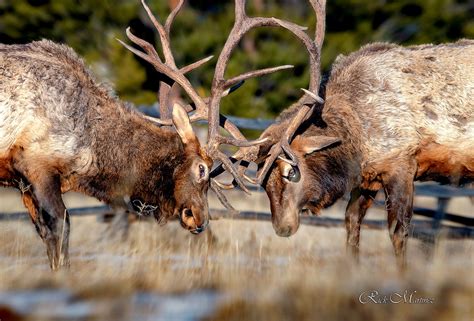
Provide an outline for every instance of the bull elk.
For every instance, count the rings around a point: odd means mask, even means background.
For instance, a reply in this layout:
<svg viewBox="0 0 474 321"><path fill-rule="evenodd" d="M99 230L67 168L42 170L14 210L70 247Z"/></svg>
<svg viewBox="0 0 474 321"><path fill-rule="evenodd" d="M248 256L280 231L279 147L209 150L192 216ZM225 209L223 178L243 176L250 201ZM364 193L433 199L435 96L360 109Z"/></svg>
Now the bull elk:
<svg viewBox="0 0 474 321"><path fill-rule="evenodd" d="M250 18L245 15L245 1L236 0L236 21L218 58L210 97L201 97L184 75L212 59L208 57L181 68L177 67L170 47L170 30L174 19L185 2L181 0L163 25L153 15L143 0L143 6L158 32L162 46L162 57L158 54L153 45L139 38L127 29L128 38L144 51L120 42L127 48L153 65L161 77L159 96L161 119L144 116L116 98L108 89L96 82L81 60L71 48L45 40L22 45L0 45L0 185L15 187L22 191L22 198L38 233L46 245L51 269L69 265L68 247L70 226L68 213L60 194L70 191L78 191L96 198L122 210L142 211L153 215L160 221L177 214L183 227L194 233L200 233L208 224L207 190L210 185L224 203L229 206L221 190L223 185L209 176L213 160L219 160L241 186L246 189L234 165L218 148L223 143L247 148L262 141L248 141L231 122L219 114L220 100L246 79L293 67L283 66L251 71L226 80L223 76L231 54L243 36L251 29L262 26L293 27L280 20L268 18ZM207 147L201 146L192 129L191 121L209 120L209 134ZM189 105L181 106L172 99L181 87L193 102ZM232 136L222 135L218 129L221 124ZM164 125L173 125L176 131L171 131ZM186 113L195 111L190 117Z"/></svg>
<svg viewBox="0 0 474 321"><path fill-rule="evenodd" d="M282 113L275 123L264 131L260 138L268 140L261 145L239 150L233 159L242 165L241 173L251 160L259 165L256 179L245 176L250 181L263 186L270 200L273 226L277 234L285 237L294 234L299 226L299 214L306 211L316 214L323 208L331 205L345 194L351 192L345 215L348 250L358 258L360 225L377 192L382 188L385 193L389 232L400 266L405 264L406 245L413 208L414 180L431 181L461 185L474 180L474 62L474 40L461 40L450 44L403 47L386 43L370 44L347 56L339 56L333 66L329 79L323 88L319 88L320 71L319 56L310 55L311 76L310 87L306 94L321 101L313 105L297 102ZM314 44L320 53L324 31L324 1L311 2L316 10L318 24Z"/></svg>
<svg viewBox="0 0 474 321"><path fill-rule="evenodd" d="M213 162L203 151L193 131L184 107L175 106L172 117L176 132L163 130L109 93L107 89L95 82L78 56L68 47L44 40L22 45L0 45L0 177L2 185L11 186L21 189L23 201L40 236L46 244L51 267L55 269L68 263L69 216L61 197L62 193L73 190L92 196L113 206L128 209L143 206L158 219L163 220L179 211L182 225L196 233L204 229L208 221L207 191L209 170Z"/></svg>

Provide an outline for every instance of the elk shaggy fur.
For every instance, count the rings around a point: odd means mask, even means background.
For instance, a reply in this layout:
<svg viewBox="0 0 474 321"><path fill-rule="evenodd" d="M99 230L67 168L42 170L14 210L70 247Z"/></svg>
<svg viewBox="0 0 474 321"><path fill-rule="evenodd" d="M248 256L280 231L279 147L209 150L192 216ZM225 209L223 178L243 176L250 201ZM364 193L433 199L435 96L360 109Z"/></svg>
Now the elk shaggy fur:
<svg viewBox="0 0 474 321"><path fill-rule="evenodd" d="M298 155L301 178L298 182L291 182L284 178L290 165L280 160L276 162L264 185L271 202L273 221L276 232L284 237L297 231L299 223L298 215L304 208L316 214L323 208L329 206L349 191L351 196L346 212L347 244L354 254L358 256L360 223L379 189L385 190L389 232L399 261L403 265L409 225L413 207L414 180L426 181L430 180L457 185L462 185L474 180L474 40L461 40L454 43L438 45L424 45L405 47L387 43L370 44L347 56L338 56L322 94L325 98L325 104L316 109L312 116L300 126L290 146ZM276 142L300 106L296 104L281 114L277 122L266 130L262 136ZM265 155L272 146L268 144L260 149L260 155ZM322 138L326 138L326 143L321 143Z"/></svg>
<svg viewBox="0 0 474 321"><path fill-rule="evenodd" d="M74 51L66 46L44 40L22 45L0 45L0 185L22 188L24 202L40 236L45 241L52 268L68 264L67 252L69 227L69 218L61 198L61 193L76 191L92 196L113 206L126 209L138 204L148 204L157 219L163 220L186 208L183 226L194 231L199 230L207 224L207 178L212 161L206 156L193 132L185 111L177 109L174 121L177 132L162 129L116 98L107 87L98 84ZM62 244L58 239L65 231L65 236ZM192 222L186 221L192 215Z"/></svg>

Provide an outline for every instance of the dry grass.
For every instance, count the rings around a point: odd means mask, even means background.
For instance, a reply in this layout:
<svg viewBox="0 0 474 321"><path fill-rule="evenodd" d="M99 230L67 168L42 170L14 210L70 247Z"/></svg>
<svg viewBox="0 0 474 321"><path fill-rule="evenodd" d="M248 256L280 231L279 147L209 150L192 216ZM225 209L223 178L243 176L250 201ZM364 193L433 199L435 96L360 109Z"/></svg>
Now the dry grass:
<svg viewBox="0 0 474 321"><path fill-rule="evenodd" d="M133 224L127 241L109 237L106 224L98 223L94 217L72 218L71 241L71 270L54 273L49 270L44 247L30 222L0 222L0 316L1 320L53 320L43 306L25 311L17 310L11 306L1 308L1 294L8 295L20 291L40 293L46 289L59 289L67 294L65 302L51 302L51 306L64 305L67 309L91 303L93 307L79 318L72 315L60 316L55 320L167 320L166 315L155 318L147 305L137 303L137 294L157 294L176 299L191 316L196 307L185 294L208 293L213 297L201 304L208 304L212 311L203 319L210 320L423 320L472 320L474 296L474 262L473 241L441 241L436 249L433 257L427 257L425 245L412 238L409 243L409 268L403 276L397 270L387 231L362 230L362 259L359 267L345 258L345 230L337 228L330 229L302 226L293 238L276 237L269 222L254 222L223 219L211 222L212 233L194 236L180 228L175 221L163 227L147 222ZM382 293L417 291L415 297L434 298L434 304L359 304L358 299L361 291L376 290Z"/></svg>
<svg viewBox="0 0 474 321"><path fill-rule="evenodd" d="M445 241L440 244L433 259L425 258L422 245L411 239L409 255L410 267L403 277L397 272L386 232L363 230L362 264L358 267L345 259L344 232L340 229L330 229L303 227L294 238L284 239L275 237L269 223L221 220L212 222L213 235L208 234L195 237L182 230L174 221L164 228L148 223L135 224L132 228L129 240L123 242L104 237L106 226L96 222L94 218L79 218L72 221L71 270L54 273L49 271L44 249L29 222L2 223L0 227L0 286L2 291L54 288L64 289L73 294L73 299L100 302L101 309L94 317L119 316L128 321L127 313L132 307L124 308L133 303L128 299L135 293L159 293L180 294L204 289L219 292L220 302L208 320L298 320L331 319L398 320L402 319L471 320L474 291L473 268L473 241ZM436 304L420 305L399 304L387 305L363 305L357 302L360 292L372 289L384 292L415 290L419 296L434 298ZM118 306L120 313L115 315Z"/></svg>

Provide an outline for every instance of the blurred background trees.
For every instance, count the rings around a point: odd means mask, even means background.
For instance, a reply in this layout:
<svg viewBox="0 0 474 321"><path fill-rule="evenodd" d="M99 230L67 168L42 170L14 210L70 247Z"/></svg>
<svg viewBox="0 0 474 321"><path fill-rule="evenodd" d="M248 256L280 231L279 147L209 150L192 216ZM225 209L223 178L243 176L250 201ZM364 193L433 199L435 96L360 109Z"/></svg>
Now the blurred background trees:
<svg viewBox="0 0 474 321"><path fill-rule="evenodd" d="M158 85L158 75L152 67L123 48L115 38L126 40L125 29L129 25L135 34L158 45L156 34L138 0L0 0L0 43L23 43L46 38L69 45L82 55L99 80L110 83L122 99L138 104L151 104L156 102L156 92ZM438 43L456 40L463 37L474 38L474 3L469 0L395 0L327 0L327 30L322 59L324 71L329 71L330 66L338 54L345 54L358 49L361 45L375 41L388 41L403 44ZM308 78L307 55L301 44L286 31L267 28L253 31L247 36L233 56L227 71L227 75L235 75L252 69L292 63L295 69L248 81L242 88L223 100L222 111L227 114L249 117L273 117L301 95L299 88L307 86ZM190 0L177 18L172 30L172 45L178 65L184 65L209 55L216 55L212 61L189 75L191 81L203 95L207 95L213 75L213 67L233 22L233 1ZM315 23L314 14L306 0L249 0L248 13L284 18L309 27L312 35ZM148 0L149 5L160 20L164 20L178 0Z"/></svg>

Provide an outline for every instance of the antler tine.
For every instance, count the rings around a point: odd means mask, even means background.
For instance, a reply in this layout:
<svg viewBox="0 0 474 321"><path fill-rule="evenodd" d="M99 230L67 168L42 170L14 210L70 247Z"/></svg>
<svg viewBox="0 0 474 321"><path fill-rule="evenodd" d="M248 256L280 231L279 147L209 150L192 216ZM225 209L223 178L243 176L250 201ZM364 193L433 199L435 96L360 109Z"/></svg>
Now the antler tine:
<svg viewBox="0 0 474 321"><path fill-rule="evenodd" d="M229 88L238 83L246 80L250 78L257 77L268 74L273 73L277 71L288 69L290 69L294 67L293 65L284 65L275 67L256 70L248 72L232 78L226 81L224 85L225 89Z"/></svg>
<svg viewBox="0 0 474 321"><path fill-rule="evenodd" d="M205 103L202 97L199 96L190 83L179 70L173 69L169 66L163 63L159 60L152 56L145 54L145 53L134 48L120 40L118 40L122 45L135 54L141 58L145 60L154 66L157 71L167 76L179 84L186 92L196 105L199 108L206 109ZM144 42L145 41L135 36L127 28L127 34L130 38L130 35L134 37L134 39L139 39Z"/></svg>
<svg viewBox="0 0 474 321"><path fill-rule="evenodd" d="M237 211L235 209L230 203L225 196L222 191L222 189L229 189L225 186L221 186L221 184L217 180L211 179L210 182L210 186L212 190L216 193L216 195L221 203L223 204L225 208L233 212Z"/></svg>
<svg viewBox="0 0 474 321"><path fill-rule="evenodd" d="M149 55L161 62L161 59L158 54L155 48L149 43L140 38L136 37L130 30L130 26L126 29L126 33L128 37L131 41L139 46Z"/></svg>
<svg viewBox="0 0 474 321"><path fill-rule="evenodd" d="M319 89L321 60L321 54L322 46L324 41L325 33L326 11L326 0L309 0L315 12L316 18L315 43L317 47L318 51L318 55L317 60L315 63L317 70L314 74L310 75L315 77L314 83L318 86L315 88L309 87L309 90L317 94Z"/></svg>
<svg viewBox="0 0 474 321"><path fill-rule="evenodd" d="M205 58L199 60L186 66L181 68L180 71L181 73L185 74L201 66L211 60L214 56L212 55Z"/></svg>
<svg viewBox="0 0 474 321"><path fill-rule="evenodd" d="M163 54L165 58L165 63L172 67L176 68L174 58L171 50L169 34L163 26L155 17L146 3L145 0L141 0L142 5L146 11L150 19L159 33L160 39L162 46ZM168 27L170 28L171 24L174 19L174 17L170 20L170 24ZM173 15L176 16L177 12ZM180 8L179 4L177 8Z"/></svg>
<svg viewBox="0 0 474 321"><path fill-rule="evenodd" d="M176 82L170 85L161 81L160 86L159 98L160 100L160 107L164 113L162 113L166 118L170 119L172 114L171 110L172 102L170 101L172 97L172 93L176 91L177 84ZM178 4L172 11L166 20L164 29L168 45L170 41L170 37L171 27L173 23L175 18L183 6L185 1L181 0ZM171 58L170 62L175 66L175 63L171 51L170 46L168 46L169 50L168 50ZM210 60L206 58L200 61L202 64ZM190 67L189 71L200 66L198 65ZM180 70L184 75L187 72ZM166 53L165 48L163 48L166 58ZM166 61L168 62L168 58Z"/></svg>
<svg viewBox="0 0 474 321"><path fill-rule="evenodd" d="M180 2L178 4L172 11L168 17L165 23L165 30L169 37L169 35L171 30L171 26L174 21L175 18L179 12L182 8L184 4L185 0L180 0Z"/></svg>
<svg viewBox="0 0 474 321"><path fill-rule="evenodd" d="M166 66L167 65L173 69L176 69L176 65L171 49L169 32L173 21L175 17L179 11L184 2L185 1L181 1L178 5L171 13L166 22L166 27L163 26L155 17L146 3L145 0L140 0L149 17L159 34L163 52ZM164 81L160 81L158 97L159 99L160 113L160 117L165 120L170 119L172 114L171 107L170 97L171 93L171 84Z"/></svg>
<svg viewBox="0 0 474 321"><path fill-rule="evenodd" d="M326 4L326 0L309 0L316 14L317 24L315 34L315 41L318 48L321 52L322 45L324 41L325 31L325 21L326 16L325 12Z"/></svg>

